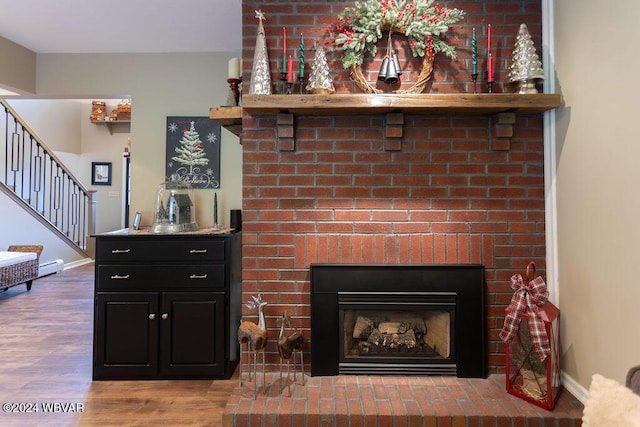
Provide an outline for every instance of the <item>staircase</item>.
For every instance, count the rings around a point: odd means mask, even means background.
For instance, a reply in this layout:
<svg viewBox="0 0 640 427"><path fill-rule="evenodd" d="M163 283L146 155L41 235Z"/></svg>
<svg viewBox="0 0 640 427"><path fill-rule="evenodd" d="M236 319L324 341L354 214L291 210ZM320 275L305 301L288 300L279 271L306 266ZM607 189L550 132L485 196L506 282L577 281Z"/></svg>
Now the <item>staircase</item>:
<svg viewBox="0 0 640 427"><path fill-rule="evenodd" d="M88 246L88 237L95 229L94 191L88 190L65 166L5 100L0 99L2 114L0 120L0 191L4 192L17 203L75 249L86 256L91 256Z"/></svg>

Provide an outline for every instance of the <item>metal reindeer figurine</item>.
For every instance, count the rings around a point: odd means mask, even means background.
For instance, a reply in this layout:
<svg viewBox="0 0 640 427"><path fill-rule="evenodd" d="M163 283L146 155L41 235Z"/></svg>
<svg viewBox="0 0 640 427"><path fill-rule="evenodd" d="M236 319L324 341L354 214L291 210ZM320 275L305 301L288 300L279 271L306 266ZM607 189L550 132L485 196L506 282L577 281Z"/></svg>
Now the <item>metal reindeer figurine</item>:
<svg viewBox="0 0 640 427"><path fill-rule="evenodd" d="M290 316L285 311L280 320L280 330L277 343L277 347L280 358L280 382L282 385L282 367L283 359L288 359L287 384L289 395L291 397L290 381L289 383L291 359L293 355L294 361L294 383L296 379L295 354L297 351L300 355L301 373L304 379L303 350L304 339L301 333L295 328L291 334L285 336L286 328L292 328Z"/></svg>
<svg viewBox="0 0 640 427"><path fill-rule="evenodd" d="M248 352L252 352L253 356L253 363L251 359L251 353L248 356L249 372L247 381L251 381L252 371L256 377L256 385L254 389L254 398L257 398L257 354L261 352L262 358L263 388L265 387L266 381L264 352L267 340L267 333L263 310L267 303L262 300L262 296L259 293L258 296L252 296L252 300L248 301L244 306L250 309L257 309L258 313L258 324L248 321L241 321L238 332L238 340L240 344L240 351L241 349L240 360L239 385L242 386L242 351L243 343L247 343Z"/></svg>

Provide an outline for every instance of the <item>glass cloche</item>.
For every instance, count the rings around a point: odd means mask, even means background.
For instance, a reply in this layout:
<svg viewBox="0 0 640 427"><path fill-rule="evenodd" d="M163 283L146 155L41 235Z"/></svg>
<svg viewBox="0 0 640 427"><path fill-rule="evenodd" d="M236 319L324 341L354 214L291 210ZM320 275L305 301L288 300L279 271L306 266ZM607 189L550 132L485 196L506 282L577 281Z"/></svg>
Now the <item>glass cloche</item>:
<svg viewBox="0 0 640 427"><path fill-rule="evenodd" d="M191 231L198 231L198 226L195 220L195 202L192 187L187 183L176 181L168 181L158 185L156 192L155 209L154 221L150 229L150 233L171 233Z"/></svg>

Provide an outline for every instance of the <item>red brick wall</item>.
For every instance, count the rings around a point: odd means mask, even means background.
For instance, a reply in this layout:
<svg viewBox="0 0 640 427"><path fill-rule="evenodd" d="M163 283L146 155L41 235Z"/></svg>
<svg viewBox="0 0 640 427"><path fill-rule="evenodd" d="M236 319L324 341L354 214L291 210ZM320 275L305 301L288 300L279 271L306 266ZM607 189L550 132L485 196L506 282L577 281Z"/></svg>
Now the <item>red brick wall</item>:
<svg viewBox="0 0 640 427"><path fill-rule="evenodd" d="M542 116L518 116L510 151L490 150L490 116L406 116L401 151L384 151L384 116L296 116L296 148L294 152L277 151L275 116L243 117L243 301L260 292L269 304L265 310L271 338L277 337L277 318L285 309L309 339L309 264L314 262L357 263L479 263L485 265L488 294L489 365L492 371L501 371L504 364L504 348L497 336L502 325L504 308L512 296L507 281L514 272L521 272L528 261L535 260L540 272L544 272L545 243L544 224L543 137ZM495 91L502 91L519 23L526 22L540 54L540 0L532 1L448 1L441 4L465 10L467 18L450 29L449 41L457 46L458 60L438 56L429 92L471 92L470 75L470 28L477 27L480 71L484 65L486 24L491 23L497 70ZM249 81L254 51L257 25L254 10L261 9L266 15L265 29L273 73L274 94L278 77L283 25L287 27L289 51L297 68L297 50L300 32L305 35L307 74L313 57L309 48L314 37L321 41L327 27L350 1L309 0L305 1L277 0L268 2L243 0L243 49L245 81ZM337 91L359 93L340 64L340 52L326 46ZM269 348L268 363L278 362L274 343ZM248 319L256 314L245 309Z"/></svg>

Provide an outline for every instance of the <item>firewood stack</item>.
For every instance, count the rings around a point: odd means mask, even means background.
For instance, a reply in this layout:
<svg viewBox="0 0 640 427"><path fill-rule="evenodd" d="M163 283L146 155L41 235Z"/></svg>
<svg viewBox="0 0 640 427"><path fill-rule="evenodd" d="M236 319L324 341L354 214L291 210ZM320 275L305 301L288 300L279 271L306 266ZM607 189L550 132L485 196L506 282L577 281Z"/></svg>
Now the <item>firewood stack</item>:
<svg viewBox="0 0 640 427"><path fill-rule="evenodd" d="M118 104L116 108L111 111L110 116L111 120L117 121L118 120L131 120L131 100L125 99Z"/></svg>
<svg viewBox="0 0 640 427"><path fill-rule="evenodd" d="M92 121L102 121L105 119L106 113L106 103L101 101L92 101L92 109L90 117L91 122Z"/></svg>

